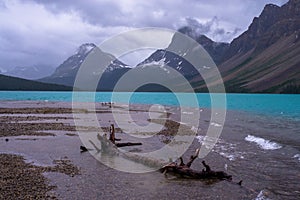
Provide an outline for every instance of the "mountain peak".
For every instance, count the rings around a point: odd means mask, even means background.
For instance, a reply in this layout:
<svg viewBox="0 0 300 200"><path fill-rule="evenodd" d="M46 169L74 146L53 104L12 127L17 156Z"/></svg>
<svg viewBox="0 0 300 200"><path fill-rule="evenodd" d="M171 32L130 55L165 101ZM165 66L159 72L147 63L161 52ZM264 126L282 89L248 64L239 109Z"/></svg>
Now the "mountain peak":
<svg viewBox="0 0 300 200"><path fill-rule="evenodd" d="M280 8L280 7L274 4L266 4L264 8L264 10L268 11L269 10L276 9Z"/></svg>
<svg viewBox="0 0 300 200"><path fill-rule="evenodd" d="M105 90L112 90L117 81L122 75L130 69L128 66L117 59L112 55L108 53L104 52L99 48L97 50L97 55L100 63L94 63L96 64L88 69L83 77L94 81L100 77L101 77L100 81L98 85L98 89ZM40 81L48 83L63 84L61 85L73 86L78 72L82 64L89 54L96 46L95 44L91 43L86 43L81 45L75 53L67 58L63 63L58 66L53 74L47 77L38 80ZM85 89L91 89L89 85L89 80L85 83L87 84Z"/></svg>
<svg viewBox="0 0 300 200"><path fill-rule="evenodd" d="M200 43L202 42L204 43L213 43L214 41L207 37L207 36L200 33L195 30L196 29L190 26L185 26L178 29L178 33L179 32L192 38ZM200 40L201 42L199 42Z"/></svg>
<svg viewBox="0 0 300 200"><path fill-rule="evenodd" d="M280 16L280 11L279 11L281 7L278 6L273 4L267 4L264 8L261 14L260 13L259 19L263 21L268 21L269 24L275 23L275 22Z"/></svg>
<svg viewBox="0 0 300 200"><path fill-rule="evenodd" d="M85 55L85 54L89 53L92 49L96 47L97 46L93 43L85 43L81 45L77 50L75 54Z"/></svg>
<svg viewBox="0 0 300 200"><path fill-rule="evenodd" d="M194 29L193 31L193 28L189 26L183 26L185 27L180 27L182 28L178 29L178 33L179 32L190 37L194 39L196 39L197 35L195 31Z"/></svg>

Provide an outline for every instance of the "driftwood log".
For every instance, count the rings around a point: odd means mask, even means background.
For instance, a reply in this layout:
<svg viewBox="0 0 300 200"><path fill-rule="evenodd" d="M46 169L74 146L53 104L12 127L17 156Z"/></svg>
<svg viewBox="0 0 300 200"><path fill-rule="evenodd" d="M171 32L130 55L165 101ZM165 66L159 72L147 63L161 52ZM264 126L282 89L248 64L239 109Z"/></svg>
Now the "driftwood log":
<svg viewBox="0 0 300 200"><path fill-rule="evenodd" d="M201 179L212 179L227 180L231 180L232 176L222 171L215 171L211 170L210 166L205 163L205 161L202 161L202 165L206 168L201 171L194 170L190 168L194 160L198 157L199 153L199 149L197 149L195 155L190 156L190 159L187 164L184 163L182 158L181 157L179 158L180 162L178 165L175 161L162 167L160 171L164 173L165 174L170 173L174 175L186 178Z"/></svg>

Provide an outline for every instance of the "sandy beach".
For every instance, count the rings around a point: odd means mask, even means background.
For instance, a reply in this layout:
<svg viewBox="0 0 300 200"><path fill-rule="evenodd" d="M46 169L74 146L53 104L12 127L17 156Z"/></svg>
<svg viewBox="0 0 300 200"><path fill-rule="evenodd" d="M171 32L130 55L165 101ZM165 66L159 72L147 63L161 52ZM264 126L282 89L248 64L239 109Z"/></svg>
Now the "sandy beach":
<svg viewBox="0 0 300 200"><path fill-rule="evenodd" d="M221 138L211 153L204 159L214 170L223 170L233 176L233 181L204 181L166 177L158 171L146 173L131 173L119 171L107 166L95 159L93 151L81 153L79 147L83 144L75 125L71 103L61 102L45 102L25 101L21 102L9 101L2 101L0 108L0 160L1 166L0 199L102 199L106 198L119 199L251 199L262 197L277 199L282 196L286 199L294 199L299 193L299 184L297 180L300 178L298 160L294 159L293 163L289 162L294 170L280 172L281 176L275 176L283 166L276 163L275 169L267 168L271 161L265 160L258 164L255 159L263 159L255 154L261 154L263 150L253 153L252 148L257 147L244 140L247 134L255 131L255 126L241 127L241 120L251 120L239 112L238 118L235 112L229 112ZM168 142L178 126L177 107L166 107L166 116L169 120L164 129L149 142L145 143L144 138L139 138L144 145L136 147L125 147L126 151L139 152L150 151L154 148L159 148ZM206 131L210 122L210 110L202 109L199 129L194 141L182 158L186 161L195 149L201 147L201 137ZM115 123L109 106L99 103L96 107L98 121L103 130L108 130L110 124ZM141 125L146 124L149 119L148 106L142 105L135 105L129 108L133 121ZM125 135L125 131L116 127L116 136L126 141L137 141ZM270 185L274 179L290 182L287 187ZM192 166L193 169L202 170L201 159L196 159ZM88 132L98 132L97 127L87 127L80 128ZM276 152L269 151L263 155L269 157L276 155ZM76 113L88 113L88 110L75 110ZM242 187L235 183L243 179ZM243 132L241 140L236 136ZM261 171L257 172L258 165ZM280 164L286 164L285 160Z"/></svg>

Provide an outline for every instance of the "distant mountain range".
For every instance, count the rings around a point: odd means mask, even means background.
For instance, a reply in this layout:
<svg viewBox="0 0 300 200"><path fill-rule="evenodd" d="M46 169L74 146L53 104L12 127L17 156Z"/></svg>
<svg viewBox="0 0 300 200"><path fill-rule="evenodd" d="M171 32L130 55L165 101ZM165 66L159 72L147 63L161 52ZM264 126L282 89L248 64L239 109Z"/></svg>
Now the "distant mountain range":
<svg viewBox="0 0 300 200"><path fill-rule="evenodd" d="M187 26L179 29L178 31L193 38L208 52L218 67L223 79L227 92L256 93L300 93L300 19L300 0L291 0L281 7L271 4L266 5L259 17L255 17L246 31L236 38L230 43L223 43L215 42L205 36L195 32L192 27ZM171 43L167 49L159 49L139 64L134 69L109 54L101 51L101 57L112 60L104 72L98 85L96 90L107 91L112 90L119 79L127 72L131 70L135 73L142 73L143 70L154 69L161 74L169 72L165 67L167 65L183 75L191 84L196 92L207 92L207 87L202 77L185 58L185 51L180 55L176 55L168 50L175 43L176 33ZM53 74L44 78L38 79L39 82L64 85L72 87L79 68L86 57L96 46L91 43L87 43L80 46L76 52L62 63L54 72ZM167 91L166 88L151 85L138 90L143 91ZM88 72L91 79L97 79L100 72L96 70ZM221 80L211 83L211 86L220 84ZM127 85L121 90L126 90ZM13 76L18 74L14 71ZM22 71L22 69L17 69L17 71ZM0 76L0 81L4 77Z"/></svg>
<svg viewBox="0 0 300 200"><path fill-rule="evenodd" d="M41 78L53 73L55 69L49 66L41 65L37 65L35 66L21 67L19 66L4 72L3 70L2 75L13 76L26 79L33 80Z"/></svg>

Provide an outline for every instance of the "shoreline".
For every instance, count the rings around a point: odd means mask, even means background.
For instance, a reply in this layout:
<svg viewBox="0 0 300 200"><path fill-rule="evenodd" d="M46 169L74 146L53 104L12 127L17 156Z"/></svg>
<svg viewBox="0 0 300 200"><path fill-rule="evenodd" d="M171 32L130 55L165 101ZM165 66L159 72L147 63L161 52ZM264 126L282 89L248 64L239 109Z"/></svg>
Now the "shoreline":
<svg viewBox="0 0 300 200"><path fill-rule="evenodd" d="M296 120L300 120L299 111L300 113L300 108L298 103L300 100L300 95L294 94L289 95L263 94L254 94L226 93L227 105L227 110L233 110L250 112L254 114L259 114L287 118L291 118ZM23 102L27 101L30 102L34 101L55 103L56 102L72 103L72 93L68 93L60 92L62 93L48 92L23 92L13 91L8 93L1 93L1 102L6 101L18 101ZM179 106L177 101L173 96L177 94L169 93L138 93L138 95L134 95L131 100L133 104L141 104L145 105L150 104L161 104L167 106ZM210 95L208 94L198 93L200 94L196 94L199 103L199 107L206 108L210 108ZM95 94L95 101L100 102L106 102L111 101L111 92L99 92ZM184 98L189 98L189 95L184 95ZM161 99L168 99L166 101Z"/></svg>

